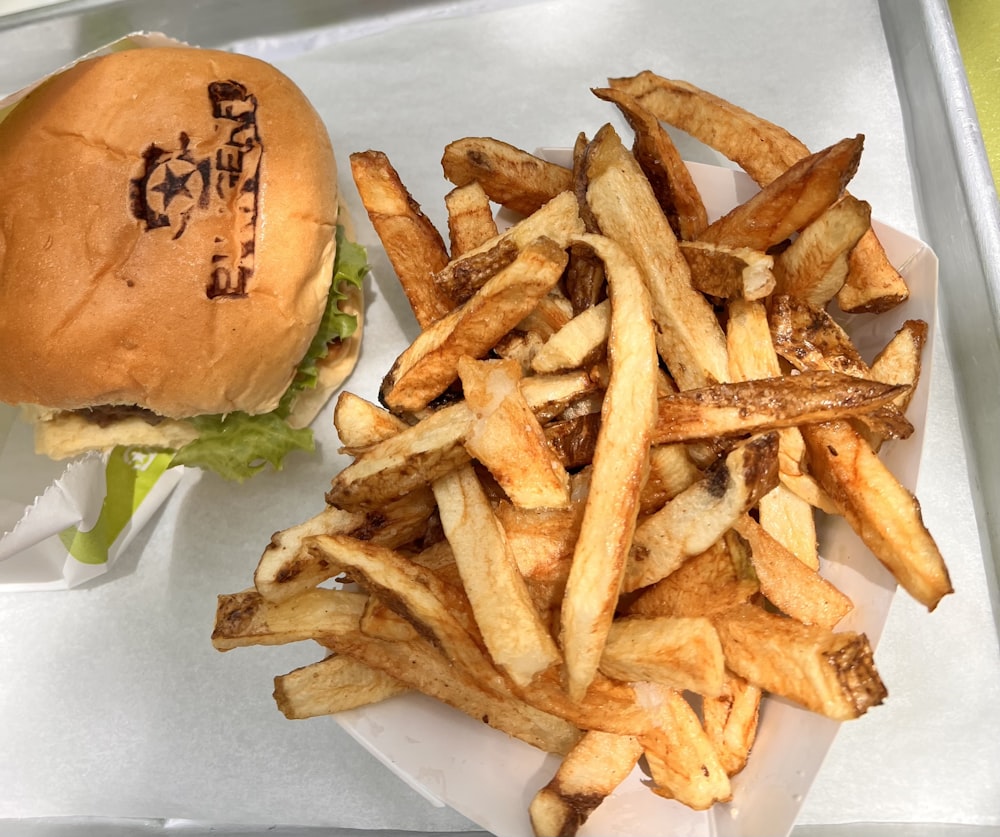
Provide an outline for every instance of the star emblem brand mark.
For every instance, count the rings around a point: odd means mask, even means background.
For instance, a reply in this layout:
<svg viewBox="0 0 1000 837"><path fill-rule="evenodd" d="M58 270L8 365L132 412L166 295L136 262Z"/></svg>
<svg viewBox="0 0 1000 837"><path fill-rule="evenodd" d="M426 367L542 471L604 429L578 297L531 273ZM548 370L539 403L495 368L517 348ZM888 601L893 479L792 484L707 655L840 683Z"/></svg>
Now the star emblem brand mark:
<svg viewBox="0 0 1000 837"><path fill-rule="evenodd" d="M176 197L183 195L187 197L193 197L186 184L194 172L194 168L181 175L175 174L167 163L164 167L164 179L155 186L151 187L151 191L155 191L163 194L163 206L165 211L168 207L172 200Z"/></svg>

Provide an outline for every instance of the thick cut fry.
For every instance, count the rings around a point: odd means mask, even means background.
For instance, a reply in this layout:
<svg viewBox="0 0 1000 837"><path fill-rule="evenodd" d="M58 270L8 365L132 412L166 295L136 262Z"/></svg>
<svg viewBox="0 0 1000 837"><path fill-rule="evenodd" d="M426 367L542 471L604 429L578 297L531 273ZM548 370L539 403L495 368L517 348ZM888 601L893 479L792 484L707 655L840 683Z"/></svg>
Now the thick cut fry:
<svg viewBox="0 0 1000 837"><path fill-rule="evenodd" d="M727 682L726 693L718 697L702 699L703 724L707 735L713 742L722 764L728 775L733 776L744 768L755 739L759 718L759 711L762 694L760 689L747 683L742 677L730 676Z"/></svg>
<svg viewBox="0 0 1000 837"><path fill-rule="evenodd" d="M498 230L489 199L479 182L472 182L449 191L445 198L445 204L447 211L450 249L451 259L458 259L468 252L477 248L498 235Z"/></svg>
<svg viewBox="0 0 1000 837"><path fill-rule="evenodd" d="M310 543L329 556L332 562L340 564L351 577L371 594L379 596L392 608L411 622L422 636L431 637L453 663L475 677L486 688L496 691L502 688L500 675L486 658L455 610L448 605L455 601L443 582L432 572L394 551L350 538L336 535L320 535L311 537Z"/></svg>
<svg viewBox="0 0 1000 837"><path fill-rule="evenodd" d="M947 568L935 541L923 523L919 502L894 476L864 439L847 422L830 422L802 428L811 470L852 528L907 592L930 610L934 609L942 597L953 591Z"/></svg>
<svg viewBox="0 0 1000 837"><path fill-rule="evenodd" d="M255 590L219 596L212 639L213 646L220 651L255 645L278 645L310 639L318 640L327 635L357 629L367 598L366 594L337 589L313 588L281 603L269 603Z"/></svg>
<svg viewBox="0 0 1000 837"><path fill-rule="evenodd" d="M672 500L661 510L643 520L636 529L622 587L627 592L653 584L676 570L685 560L706 550L722 536L740 516L752 507L763 494L772 489L777 482L777 435L773 433L754 438L734 448L729 454L712 465L702 478Z"/></svg>
<svg viewBox="0 0 1000 837"><path fill-rule="evenodd" d="M254 574L254 587L266 599L273 602L284 601L323 582L339 573L339 567L330 564L323 556L310 554L303 544L304 540L311 535L334 532L348 533L363 525L366 515L362 512L349 512L333 507L329 507L303 522L273 534L259 561Z"/></svg>
<svg viewBox="0 0 1000 837"><path fill-rule="evenodd" d="M329 505L350 509L366 508L376 510L393 500L404 496L468 462L471 456L462 444L476 418L463 401L437 410L405 430L372 446L336 475L326 496ZM522 381L521 392L538 416L558 415L569 404L596 389L596 384L586 372L578 371L561 375L529 377Z"/></svg>
<svg viewBox="0 0 1000 837"><path fill-rule="evenodd" d="M544 430L518 388L521 377L519 366L509 361L475 361L463 357L458 366L466 401L476 416L464 443L470 454L486 468L515 505L526 508L561 508L569 505L569 478L565 468L547 443Z"/></svg>
<svg viewBox="0 0 1000 837"><path fill-rule="evenodd" d="M797 555L807 566L818 567L819 563L815 520L812 505L832 512L834 507L804 468L804 447L798 427L786 427L779 432L779 473L782 484L759 500L759 520L766 530ZM732 379L738 381L782 375L781 366L772 342L766 307L760 302L736 299L728 303L727 341Z"/></svg>
<svg viewBox="0 0 1000 837"><path fill-rule="evenodd" d="M330 505L351 509L367 508L376 509L390 501L429 484L435 479L468 462L471 457L462 444L475 418L464 402L459 402L432 413L418 423L374 445L334 477L325 498Z"/></svg>
<svg viewBox="0 0 1000 837"><path fill-rule="evenodd" d="M787 295L781 295L772 299L770 318L772 341L777 352L793 366L802 371L825 369L865 378L870 377L870 370L844 329L824 309ZM894 404L890 403L860 418L872 432L891 438L907 438L913 433L913 426Z"/></svg>
<svg viewBox="0 0 1000 837"><path fill-rule="evenodd" d="M893 403L901 413L905 413L915 393L922 372L922 353L927 340L928 324L920 320L906 320L892 338L878 354L871 364L870 377L874 380L907 385L907 389L896 398ZM863 434L871 446L877 451L884 440L883 436L864 428Z"/></svg>
<svg viewBox="0 0 1000 837"><path fill-rule="evenodd" d="M279 710L288 719L301 719L327 715L379 702L393 696L409 691L409 687L393 677L346 656L332 655L324 659L275 678L273 695Z"/></svg>
<svg viewBox="0 0 1000 837"><path fill-rule="evenodd" d="M700 236L699 240L722 245L765 251L782 242L814 221L841 197L847 184L856 172L863 148L863 137L858 135L803 158L749 199L710 225Z"/></svg>
<svg viewBox="0 0 1000 837"><path fill-rule="evenodd" d="M461 257L448 263L435 274L434 281L449 297L459 301L465 300L487 281L492 274L488 270L491 258L495 260L523 249L542 237L550 239L561 248L569 247L570 238L583 232L584 228L577 200L569 191L559 194L538 210Z"/></svg>
<svg viewBox="0 0 1000 837"><path fill-rule="evenodd" d="M345 452L356 454L366 447L391 437L405 429L407 424L389 412L348 391L343 391L338 396L335 406L333 420Z"/></svg>
<svg viewBox="0 0 1000 837"><path fill-rule="evenodd" d="M579 699L586 691L597 670L606 636L611 624L638 511L640 493L647 468L650 436L655 418L656 357L650 298L637 266L621 247L601 236L580 237L595 250L605 263L611 308L611 321L608 344L610 377L602 408L602 422L595 448L591 486L575 550L562 609L561 640L565 658L569 695Z"/></svg>
<svg viewBox="0 0 1000 837"><path fill-rule="evenodd" d="M793 480L782 471L782 461L781 440L779 442L779 485L758 500L758 521L766 532L791 553L805 566L813 570L819 569L817 533L815 522L814 505L787 486L788 481ZM814 486L815 482L812 477L800 477L803 485ZM828 510L835 511L830 500L823 493L823 502L830 504Z"/></svg>
<svg viewBox="0 0 1000 837"><path fill-rule="evenodd" d="M463 186L477 181L491 200L525 216L530 215L558 194L572 188L572 171L545 160L502 141L487 137L468 137L450 142L445 148L441 162L445 177L456 186Z"/></svg>
<svg viewBox="0 0 1000 837"><path fill-rule="evenodd" d="M551 780L534 795L529 810L534 837L573 837L599 804L632 772L642 753L642 748L636 736L624 736L589 730L565 757Z"/></svg>
<svg viewBox="0 0 1000 837"><path fill-rule="evenodd" d="M641 700L654 707L660 721L654 732L640 737L652 781L651 789L660 796L677 800L695 810L706 810L717 802L731 799L732 790L728 775L711 740L706 733L695 711L678 691L653 683L637 684Z"/></svg>
<svg viewBox="0 0 1000 837"><path fill-rule="evenodd" d="M824 420L862 415L890 402L902 393L902 388L833 372L814 372L795 375L728 383L671 394L658 399L658 420L653 435L653 443L664 444L711 438L731 438Z"/></svg>
<svg viewBox="0 0 1000 837"><path fill-rule="evenodd" d="M636 598L624 603L624 613L651 617L660 616L707 616L731 609L734 605L747 603L757 595L759 588L757 581L739 574L730 555L726 542L720 539L704 552L689 559L678 569L660 581L642 591Z"/></svg>
<svg viewBox="0 0 1000 837"><path fill-rule="evenodd" d="M415 690L435 698L475 719L547 752L565 755L581 737L579 729L562 718L539 709L521 700L507 690L497 693L447 659L428 640L420 639L408 642L394 642L366 636L357 631L324 636L324 644L336 652L356 659L374 669L385 672Z"/></svg>
<svg viewBox="0 0 1000 837"><path fill-rule="evenodd" d="M566 265L566 252L549 239L542 238L520 251L515 261L495 275L467 302L423 331L396 361L383 382L380 395L384 403L395 412L419 411L457 379L457 361L463 356L482 357L529 312L554 287Z"/></svg>
<svg viewBox="0 0 1000 837"><path fill-rule="evenodd" d="M708 225L707 213L700 194L695 183L668 133L663 129L658 120L633 98L623 91L612 88L600 88L591 90L597 97L616 105L635 133L632 152L647 178L661 207L678 239L690 241L697 238Z"/></svg>
<svg viewBox="0 0 1000 837"><path fill-rule="evenodd" d="M849 255L847 277L837 296L837 304L845 313L880 313L890 310L909 298L909 290L905 280L894 266L889 261L875 233L870 229L862 237Z"/></svg>
<svg viewBox="0 0 1000 837"><path fill-rule="evenodd" d="M472 467L467 466L434 482L434 492L438 502L443 528L450 544L474 615L485 645L494 662L521 687L527 687L538 673L558 663L561 658L555 643L535 608L500 525Z"/></svg>
<svg viewBox="0 0 1000 837"><path fill-rule="evenodd" d="M588 148L586 165L588 174L587 200L604 234L620 243L640 268L652 300L658 350L680 390L728 380L725 337L711 306L691 285L690 270L670 227L659 208L651 189L641 170L610 125L602 127Z"/></svg>
<svg viewBox="0 0 1000 837"><path fill-rule="evenodd" d="M607 338L610 324L610 303L606 300L598 304L588 307L568 322L545 342L532 359L532 370L537 373L553 373L583 366L603 353Z"/></svg>
<svg viewBox="0 0 1000 837"><path fill-rule="evenodd" d="M754 605L743 605L713 617L721 639L727 664L732 671L763 690L785 697L815 712L837 720L856 718L883 701L888 693L875 668L872 649L865 635L852 632L835 632L819 626L807 626L789 617L771 613Z"/></svg>
<svg viewBox="0 0 1000 837"><path fill-rule="evenodd" d="M805 228L774 261L775 292L801 298L815 305L825 306L843 287L848 271L850 253L870 226L871 205L846 194Z"/></svg>
<svg viewBox="0 0 1000 837"><path fill-rule="evenodd" d="M649 514L656 510L701 478L702 474L688 455L686 445L654 445L650 448L649 465L649 473L640 498L642 514Z"/></svg>
<svg viewBox="0 0 1000 837"><path fill-rule="evenodd" d="M761 186L768 184L809 153L808 148L786 130L738 106L687 82L667 79L647 71L630 78L609 79L610 86L628 92L659 119L690 134L735 162ZM838 304L846 313L877 313L885 311L906 300L910 296L905 280L890 263L874 231L868 230L851 253L847 281L838 295Z"/></svg>
<svg viewBox="0 0 1000 837"><path fill-rule="evenodd" d="M786 130L722 98L685 81L668 79L647 70L632 77L608 79L612 87L627 92L659 119L688 133L738 164L760 185L771 182L802 158L809 154L809 149Z"/></svg>
<svg viewBox="0 0 1000 837"><path fill-rule="evenodd" d="M733 298L742 298L750 300L761 299L773 293L776 281L772 269L774 261L773 257L765 253L745 247L727 247L703 241L680 241L680 247L691 272L692 285L701 292L712 297L728 299Z"/></svg>
<svg viewBox="0 0 1000 837"><path fill-rule="evenodd" d="M385 154L378 151L352 153L350 160L353 178L372 224L400 281L417 321L421 327L426 327L451 310L453 302L445 290L433 281L433 276L447 265L449 260L447 249L439 233L412 198Z"/></svg>
<svg viewBox="0 0 1000 837"><path fill-rule="evenodd" d="M395 612L381 599L370 596L367 603L359 625L361 632L365 635L382 639L397 641L410 641L419 637L417 629L402 616Z"/></svg>
<svg viewBox="0 0 1000 837"><path fill-rule="evenodd" d="M599 668L608 677L626 682L645 681L659 683L681 691L687 690L697 694L716 696L722 693L725 677L725 663L717 632L707 617L663 617L629 617L613 621Z"/></svg>
<svg viewBox="0 0 1000 837"><path fill-rule="evenodd" d="M818 571L808 567L767 532L763 527L745 514L735 522L734 528L749 544L753 567L763 593L772 604L784 613L806 624L814 624L831 629L854 608L851 600L820 575Z"/></svg>

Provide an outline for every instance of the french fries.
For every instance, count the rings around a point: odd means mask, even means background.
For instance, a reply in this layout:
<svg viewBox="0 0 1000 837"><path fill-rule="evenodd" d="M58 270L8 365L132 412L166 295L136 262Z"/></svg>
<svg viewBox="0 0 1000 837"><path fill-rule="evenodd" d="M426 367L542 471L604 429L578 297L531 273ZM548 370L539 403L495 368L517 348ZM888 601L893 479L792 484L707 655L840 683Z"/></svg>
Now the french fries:
<svg viewBox="0 0 1000 837"><path fill-rule="evenodd" d="M274 700L288 718L316 717L420 692L561 759L559 768L528 790L526 816L535 835L573 835L641 763L651 792L700 811L732 798L734 777L752 759L762 707L772 695L837 721L856 718L888 697L866 635L839 627L856 604L826 577L814 512L841 515L908 593L931 610L952 590L945 563L920 516L919 503L878 458L879 447L914 431L905 413L920 381L927 323L907 320L869 364L827 308L879 313L907 296L905 282L889 264L870 224L871 207L845 192L862 155L863 137L847 138L813 154L785 130L692 85L645 72L591 91L619 110L634 135L631 151L610 123L572 139L572 165L562 166L489 136L457 139L444 149L448 247L380 151L351 155L355 183L422 330L384 375L377 405L344 391L333 419L349 464L331 478L324 510L275 534L261 555L251 589L220 596L212 642L220 650L312 640L325 648L324 658L274 679ZM762 189L710 224L701 196L661 122L687 131L738 162ZM518 215L506 229L493 215L494 204Z"/></svg>

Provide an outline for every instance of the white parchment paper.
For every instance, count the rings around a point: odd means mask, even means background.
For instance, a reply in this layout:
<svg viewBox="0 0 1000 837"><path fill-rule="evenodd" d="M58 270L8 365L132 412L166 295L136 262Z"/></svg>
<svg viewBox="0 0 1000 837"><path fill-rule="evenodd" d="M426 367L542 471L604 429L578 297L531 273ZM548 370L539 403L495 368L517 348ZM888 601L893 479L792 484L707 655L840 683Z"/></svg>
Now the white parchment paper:
<svg viewBox="0 0 1000 837"><path fill-rule="evenodd" d="M235 490L210 476L188 474L157 517L100 583L67 592L0 595L0 753L0 817L70 816L171 817L223 823L308 825L447 831L474 827L451 809L435 807L383 768L331 720L285 721L271 701L271 677L317 658L311 646L216 653L209 644L216 594L245 588L270 533L318 511L329 476L340 466L328 410L318 419L321 458L303 458ZM905 137L877 4L871 0L735 3L723 2L552 0L543 3L477 4L474 15L431 14L345 41L332 34L310 38L302 55L281 39L241 44L241 48L272 59L301 85L325 117L340 157L345 193L366 243L376 244L347 177L347 153L372 147L385 151L431 218L442 224L445 184L438 163L444 144L459 136L489 134L527 148L569 145L581 129L592 134L610 115L587 88L647 68L693 81L783 125L814 149L862 131L867 149L851 191L870 201L879 220L919 237ZM935 371L919 491L925 518L949 562L956 593L929 615L903 595L897 595L876 656L889 702L842 729L800 813L801 823L916 822L1000 825L1000 665L957 421L950 362L939 340L933 348ZM377 279L369 288L367 337L350 389L371 398L400 344L416 331L383 256L371 248ZM716 163L716 158L679 138L684 156ZM942 293L960 277L941 276Z"/></svg>

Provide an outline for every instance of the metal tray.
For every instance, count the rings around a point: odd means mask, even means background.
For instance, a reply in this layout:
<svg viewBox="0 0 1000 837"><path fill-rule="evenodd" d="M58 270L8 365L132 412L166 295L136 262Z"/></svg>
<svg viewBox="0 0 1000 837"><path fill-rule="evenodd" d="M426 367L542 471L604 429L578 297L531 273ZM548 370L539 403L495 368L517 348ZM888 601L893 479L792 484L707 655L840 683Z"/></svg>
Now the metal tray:
<svg viewBox="0 0 1000 837"><path fill-rule="evenodd" d="M952 433L953 449L937 453L931 472L933 497L953 497L957 543L969 548L961 558L975 587L964 604L974 612L967 625L994 632L987 642L980 642L984 671L997 672L996 626L1000 615L997 569L1000 558L1000 332L1000 212L945 0L853 0L839 5L838 12L866 27L881 27L892 62L913 181L899 187L913 192L918 234L934 248L941 262L940 345L935 357L937 439ZM0 19L0 82L10 91L131 30L161 31L206 46L266 49L269 56L285 56L418 23L499 10L550 11L558 2L462 0L415 4L399 0L365 2L303 0L275 3L264 0L121 0L117 2L69 1ZM972 835L999 833L1000 803L942 812L923 825L873 809L877 823L850 822L837 815L837 785L851 786L851 760L866 731L862 728L833 750L795 837ZM40 812L38 819L0 820L0 834L33 837L176 833L194 835L276 834L298 837L317 834L357 837L368 832L347 823L341 828L277 821L253 824L210 821L185 805L180 785L176 811L138 812L120 820L78 816L75 811ZM381 827L382 833L404 833L412 821L414 833L480 834L464 820L427 813L427 802L398 783L349 740L325 726L321 732L369 785L330 789L334 797L356 793L361 805L376 799L395 810L396 830ZM126 574L160 556L149 533L105 584L124 586ZM774 24L749 19L773 13L782 4L762 3L755 10L732 11L731 26L746 26L750 38ZM2 605L28 619L44 619L49 602L4 598ZM193 585L175 577L169 565L150 568L179 596L192 594ZM905 800L906 775L887 777L887 796ZM0 707L16 708L17 679L0 688ZM889 634L895 656L924 653L917 637L913 648ZM233 547L252 558L260 540L250 533ZM161 522L154 531L157 538L190 543ZM266 699L269 684L242 679L232 689L254 688ZM265 723L276 710L267 705L244 723ZM134 706L137 718L122 718L123 723L157 722ZM264 759L251 743L243 742L242 757ZM996 775L978 775L975 783L998 788ZM650 66L657 67L665 56L645 47ZM175 522L180 500L167 509L163 521ZM989 694L1000 695L1000 681L982 683ZM845 46L844 72L858 69ZM906 602L898 604L903 626L910 624ZM228 574L230 578L248 579L245 566ZM315 737L317 727L311 726L294 740ZM36 765L25 765L27 772L44 782ZM250 489L251 502L267 502L257 490ZM262 668L279 673L283 664L267 662ZM352 811L351 823L365 822L363 812ZM59 661L39 658L39 671ZM208 635L206 626L196 626L191 636ZM110 701L110 711L120 711L125 701ZM425 166L437 148L422 151ZM196 667L191 677L214 676ZM71 653L79 638L65 638ZM414 132L417 143L425 138L418 125ZM141 670L136 677L155 676L153 670ZM132 630L132 626L115 623L111 629ZM761 79L771 91L779 82ZM90 746L84 737L71 746ZM7 659L0 642L0 666ZM378 66L375 59L358 73ZM9 712L4 724L18 722ZM127 683L108 687L128 691Z"/></svg>

